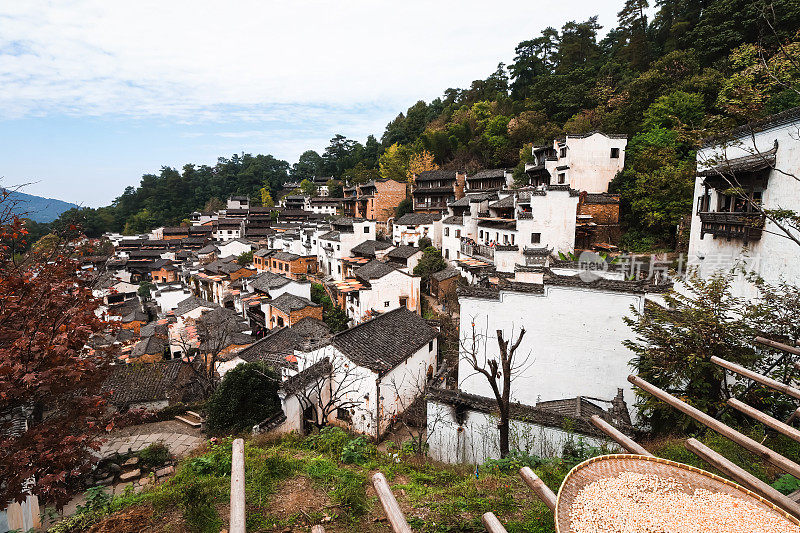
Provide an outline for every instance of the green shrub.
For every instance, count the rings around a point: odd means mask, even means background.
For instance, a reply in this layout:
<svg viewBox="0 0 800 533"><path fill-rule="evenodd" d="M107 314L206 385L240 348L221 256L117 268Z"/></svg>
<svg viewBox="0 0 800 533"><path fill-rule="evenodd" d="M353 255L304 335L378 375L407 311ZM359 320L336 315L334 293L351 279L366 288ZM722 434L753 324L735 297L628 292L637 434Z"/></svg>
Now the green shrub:
<svg viewBox="0 0 800 533"><path fill-rule="evenodd" d="M785 474L772 484L772 487L784 494L788 495L795 491L800 490L800 480L796 478L790 474Z"/></svg>
<svg viewBox="0 0 800 533"><path fill-rule="evenodd" d="M207 423L209 433L218 434L225 432L234 433L249 430L255 425L280 411L281 407L277 392L280 384L279 377L272 368L263 362L241 364L228 371L207 405L208 416Z"/></svg>
<svg viewBox="0 0 800 533"><path fill-rule="evenodd" d="M341 455L341 462L347 464L363 464L369 459L376 455L377 449L373 444L363 437L358 437L347 442L343 448Z"/></svg>
<svg viewBox="0 0 800 533"><path fill-rule="evenodd" d="M308 448L321 453L337 456L340 456L345 446L351 439L350 435L341 428L333 426L327 426L322 428L318 434L311 435L307 437L305 443Z"/></svg>
<svg viewBox="0 0 800 533"><path fill-rule="evenodd" d="M138 455L142 464L148 467L157 467L162 465L172 459L172 455L168 448L162 443L158 442L150 445L139 452Z"/></svg>

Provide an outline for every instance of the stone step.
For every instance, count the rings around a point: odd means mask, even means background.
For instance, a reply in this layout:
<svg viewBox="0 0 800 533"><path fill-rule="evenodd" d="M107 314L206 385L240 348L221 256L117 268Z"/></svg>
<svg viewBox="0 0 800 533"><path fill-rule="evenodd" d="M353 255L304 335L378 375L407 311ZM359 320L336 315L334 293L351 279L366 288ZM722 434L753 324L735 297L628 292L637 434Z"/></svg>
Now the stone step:
<svg viewBox="0 0 800 533"><path fill-rule="evenodd" d="M193 411L186 411L186 414L190 415L195 417L201 421L203 421L203 417L199 414Z"/></svg>
<svg viewBox="0 0 800 533"><path fill-rule="evenodd" d="M119 480L122 482L130 481L139 478L141 474L141 469L135 469L135 470L124 472L119 476Z"/></svg>
<svg viewBox="0 0 800 533"><path fill-rule="evenodd" d="M199 428L202 426L201 422L199 421L194 420L191 418L178 415L179 416L175 416L175 419L188 425L192 427Z"/></svg>

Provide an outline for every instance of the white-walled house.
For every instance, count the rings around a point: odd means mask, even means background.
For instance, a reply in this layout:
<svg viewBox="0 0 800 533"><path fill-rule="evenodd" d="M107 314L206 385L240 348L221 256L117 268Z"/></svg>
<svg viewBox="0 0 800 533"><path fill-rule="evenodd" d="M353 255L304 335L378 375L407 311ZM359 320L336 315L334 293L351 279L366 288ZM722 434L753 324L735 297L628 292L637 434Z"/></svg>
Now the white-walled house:
<svg viewBox="0 0 800 533"><path fill-rule="evenodd" d="M398 308L333 336L327 344L298 359L301 371L313 364L325 359L331 362L335 390L343 392L336 397L338 402L350 407L337 409L335 423L347 426L357 432L372 436L379 440L390 427L392 420L410 406L412 402L423 394L427 378L435 374L437 363L437 331L418 315L404 308Z"/></svg>
<svg viewBox="0 0 800 533"><path fill-rule="evenodd" d="M392 240L395 246L405 245L418 246L419 241L422 237L426 237L432 242L433 246L441 247L441 215L437 213L408 213L394 221L392 228Z"/></svg>
<svg viewBox="0 0 800 533"><path fill-rule="evenodd" d="M231 240L223 242L217 245L219 252L219 257L225 257L232 256L237 257L243 253L249 252L253 250L256 245L249 240L241 238Z"/></svg>
<svg viewBox="0 0 800 533"><path fill-rule="evenodd" d="M587 421L593 409L604 411L603 416L622 428L630 424L631 414L627 408L635 403L633 387L626 379L633 369L628 365L634 355L622 342L636 336L623 319L631 315L631 307L642 312L648 299L656 300L668 286L655 286L646 281L632 282L601 278L587 282L575 275L559 275L541 267L518 267L514 282L505 288L466 287L459 292L461 345L458 384L467 407L458 412L448 407L459 403L444 397L428 403L428 424L440 423L443 428L438 436L429 441L432 456L446 462L482 462L489 458L498 456L496 440L488 437L496 434L496 419L486 405L493 401L492 389L484 376L474 372L464 359L474 352L479 363L499 356L496 330L502 330L506 339L515 342L522 327L526 330L516 354L516 360L521 366L513 381L511 395L521 418L515 422L521 446L533 446L532 442L523 441L533 436L539 439L531 450L538 454L560 455L560 446L566 437L561 429L565 418L555 419L545 415L556 405L583 405L579 399L589 400L594 407L580 408L567 418L576 420L575 432L588 437L599 436Z"/></svg>
<svg viewBox="0 0 800 533"><path fill-rule="evenodd" d="M420 295L420 278L396 268L390 263L373 259L368 263L353 270L356 283L350 280L333 284L334 288L343 294L344 308L350 318L357 324L383 313L402 307L419 314L421 310Z"/></svg>
<svg viewBox="0 0 800 533"><path fill-rule="evenodd" d="M697 268L701 276L708 276L717 271L727 271L736 266L757 274L772 284L784 281L795 283L800 279L800 246L789 238L773 221L767 219L756 206L766 210L780 209L800 212L800 135L800 108L795 108L737 129L724 136L706 140L697 154L698 173L695 184L688 258L689 267ZM731 288L735 296L754 299L759 294L743 273L738 273ZM743 195L726 195L734 187L742 189ZM789 230L795 238L800 238L800 232Z"/></svg>
<svg viewBox="0 0 800 533"><path fill-rule="evenodd" d="M608 134L596 131L585 134L569 135L561 139L554 140L552 146L533 147L532 151L536 161L532 164L526 165L526 172L532 176L532 184L569 185L572 189L594 193L607 193L609 183L624 166L627 139L626 135Z"/></svg>
<svg viewBox="0 0 800 533"><path fill-rule="evenodd" d="M348 218L343 217L332 222L330 231L322 233L316 238L317 244L317 255L320 273L324 276L328 275L339 281L343 280L342 258L350 257L352 249L363 242L370 240L375 240L375 234L376 222L367 220Z"/></svg>
<svg viewBox="0 0 800 533"><path fill-rule="evenodd" d="M151 296L158 306L160 313L166 313L176 309L179 303L187 299L191 294L190 289L180 282L177 283L153 284L150 291Z"/></svg>

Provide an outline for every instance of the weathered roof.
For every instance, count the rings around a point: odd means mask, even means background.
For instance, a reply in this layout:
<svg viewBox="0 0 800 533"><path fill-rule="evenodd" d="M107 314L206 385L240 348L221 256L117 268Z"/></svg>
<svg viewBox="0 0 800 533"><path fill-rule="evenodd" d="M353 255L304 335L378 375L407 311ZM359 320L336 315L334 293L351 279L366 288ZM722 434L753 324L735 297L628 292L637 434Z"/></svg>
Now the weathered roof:
<svg viewBox="0 0 800 533"><path fill-rule="evenodd" d="M420 173L416 176L416 181L446 180L456 180L456 171L440 170L433 170L431 171L424 171Z"/></svg>
<svg viewBox="0 0 800 533"><path fill-rule="evenodd" d="M328 232L323 234L319 236L319 239L322 240L335 241L339 241L340 239L340 232L336 231L330 231Z"/></svg>
<svg viewBox="0 0 800 533"><path fill-rule="evenodd" d="M121 364L113 365L109 374L102 388L105 392L110 392L110 403L114 405L124 405L135 403L162 401L169 399L174 389L182 365L179 360L166 362Z"/></svg>
<svg viewBox="0 0 800 533"><path fill-rule="evenodd" d="M274 253L276 251L275 250L268 248L262 248L254 252L254 257L263 257L268 256Z"/></svg>
<svg viewBox="0 0 800 533"><path fill-rule="evenodd" d="M392 266L386 263L373 259L368 263L353 270L353 273L356 277L367 281L381 278L397 270Z"/></svg>
<svg viewBox="0 0 800 533"><path fill-rule="evenodd" d="M294 295L290 293L284 293L269 302L270 305L287 314L297 310L303 309L307 307L320 307L320 304L315 303L306 298Z"/></svg>
<svg viewBox="0 0 800 533"><path fill-rule="evenodd" d="M298 259L301 257L300 255L282 251L278 251L270 256L274 259L281 261L285 261L290 262Z"/></svg>
<svg viewBox="0 0 800 533"><path fill-rule="evenodd" d="M387 257L392 258L407 259L420 252L421 250L416 247L408 245L401 245L396 247L387 253Z"/></svg>
<svg viewBox="0 0 800 533"><path fill-rule="evenodd" d="M271 289L282 287L291 282L291 280L276 273L266 271L250 277L247 281L250 287L263 292L267 292Z"/></svg>
<svg viewBox="0 0 800 533"><path fill-rule="evenodd" d="M420 316L404 307L400 307L335 335L332 339L332 344L345 356L358 365L382 375L404 361L436 337L438 332L433 328Z"/></svg>
<svg viewBox="0 0 800 533"><path fill-rule="evenodd" d="M133 357L137 357L145 355L154 355L163 354L164 351L169 345L168 341L160 335L152 335L152 336L144 338L135 344L132 349L131 354Z"/></svg>
<svg viewBox="0 0 800 533"><path fill-rule="evenodd" d="M332 370L332 366L328 358L324 358L295 375L290 377L282 383L281 387L287 394L294 394L300 391L316 380L330 374Z"/></svg>
<svg viewBox="0 0 800 533"><path fill-rule="evenodd" d="M219 253L219 249L214 245L210 244L205 246L196 252L199 254Z"/></svg>
<svg viewBox="0 0 800 533"><path fill-rule="evenodd" d="M482 170L470 176L469 174L467 177L467 181L486 179L495 178L505 178L505 169L488 169L486 170Z"/></svg>
<svg viewBox="0 0 800 533"><path fill-rule="evenodd" d="M294 324L291 328L294 332L298 333L305 341L309 342L313 345L318 343L330 336L330 327L323 321L310 316L302 319Z"/></svg>
<svg viewBox="0 0 800 533"><path fill-rule="evenodd" d="M421 213L407 213L394 222L395 225L422 225L431 224L441 219L441 214Z"/></svg>
<svg viewBox="0 0 800 533"><path fill-rule="evenodd" d="M431 274L431 277L437 281L440 282L460 275L458 270L453 267L447 267L440 271Z"/></svg>
<svg viewBox="0 0 800 533"><path fill-rule="evenodd" d="M200 298L194 295L193 295L177 303L175 311L175 315L183 315L199 307L205 307L211 309L213 309L217 304Z"/></svg>
<svg viewBox="0 0 800 533"><path fill-rule="evenodd" d="M297 369L297 362L294 356L294 350L300 348L302 344L302 337L291 328L283 327L270 330L269 334L235 354L231 354L228 358L238 357L247 362L262 361L279 368L284 366Z"/></svg>
<svg viewBox="0 0 800 533"><path fill-rule="evenodd" d="M149 318L148 314L138 309L122 317L121 322L125 323L136 322L147 322Z"/></svg>
<svg viewBox="0 0 800 533"><path fill-rule="evenodd" d="M589 204L619 204L620 200L620 195L616 194L604 193L587 193L585 196L584 203Z"/></svg>
<svg viewBox="0 0 800 533"><path fill-rule="evenodd" d="M764 152L750 154L742 157L725 160L707 169L698 172L698 176L709 177L745 172L753 172L770 168L774 168L776 160L777 146L772 149Z"/></svg>
<svg viewBox="0 0 800 533"><path fill-rule="evenodd" d="M489 204L490 208L500 209L509 208L513 208L515 204L515 195L509 195L493 203Z"/></svg>
<svg viewBox="0 0 800 533"><path fill-rule="evenodd" d="M442 221L443 224L463 225L463 217L457 216L449 216Z"/></svg>
<svg viewBox="0 0 800 533"><path fill-rule="evenodd" d="M371 240L367 240L350 249L352 253L367 257L375 257L377 251L381 251L391 247L391 244L383 241Z"/></svg>

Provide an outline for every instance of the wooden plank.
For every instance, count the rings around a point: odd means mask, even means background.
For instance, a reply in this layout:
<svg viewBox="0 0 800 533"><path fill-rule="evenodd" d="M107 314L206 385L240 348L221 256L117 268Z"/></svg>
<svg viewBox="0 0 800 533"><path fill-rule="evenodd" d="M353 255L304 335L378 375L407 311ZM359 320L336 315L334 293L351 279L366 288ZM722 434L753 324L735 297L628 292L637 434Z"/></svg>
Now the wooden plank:
<svg viewBox="0 0 800 533"><path fill-rule="evenodd" d="M230 533L245 533L246 518L245 511L245 491L244 448L243 439L234 439L232 446L231 487L230 508Z"/></svg>
<svg viewBox="0 0 800 533"><path fill-rule="evenodd" d="M623 433L597 415L592 415L591 420L592 424L602 431L624 449L629 452L635 454L647 456L653 456L650 452Z"/></svg>
<svg viewBox="0 0 800 533"><path fill-rule="evenodd" d="M382 473L378 472L372 476L373 484L382 506L392 528L395 533L411 533L411 530L391 490L385 477Z"/></svg>
<svg viewBox="0 0 800 533"><path fill-rule="evenodd" d="M693 438L689 438L685 444L686 448L696 455L722 472L734 481L769 500L793 515L800 517L800 505L791 499L730 461L720 454Z"/></svg>
<svg viewBox="0 0 800 533"><path fill-rule="evenodd" d="M483 513L481 520L484 526L489 533L507 533L506 530L495 515L491 512Z"/></svg>
<svg viewBox="0 0 800 533"><path fill-rule="evenodd" d="M795 347L788 345L762 337L758 336L754 339L756 343L764 345L796 355L800 355L800 348Z"/></svg>
<svg viewBox="0 0 800 533"><path fill-rule="evenodd" d="M551 511L555 511L556 503L556 496L538 476L528 467L524 467L520 469L520 475L529 488L535 492L542 502L546 504Z"/></svg>
<svg viewBox="0 0 800 533"><path fill-rule="evenodd" d="M785 472L790 473L796 477L800 477L800 465L748 437L697 409L689 405L659 388L636 376L631 375L627 378L631 383L680 411L745 448L762 458L768 461Z"/></svg>
<svg viewBox="0 0 800 533"><path fill-rule="evenodd" d="M715 356L711 356L711 361L719 366L760 383L766 386L800 400L800 390L745 368L739 365L725 360Z"/></svg>
<svg viewBox="0 0 800 533"><path fill-rule="evenodd" d="M739 411L773 429L799 442L800 442L800 431L736 399L730 398L727 403Z"/></svg>

